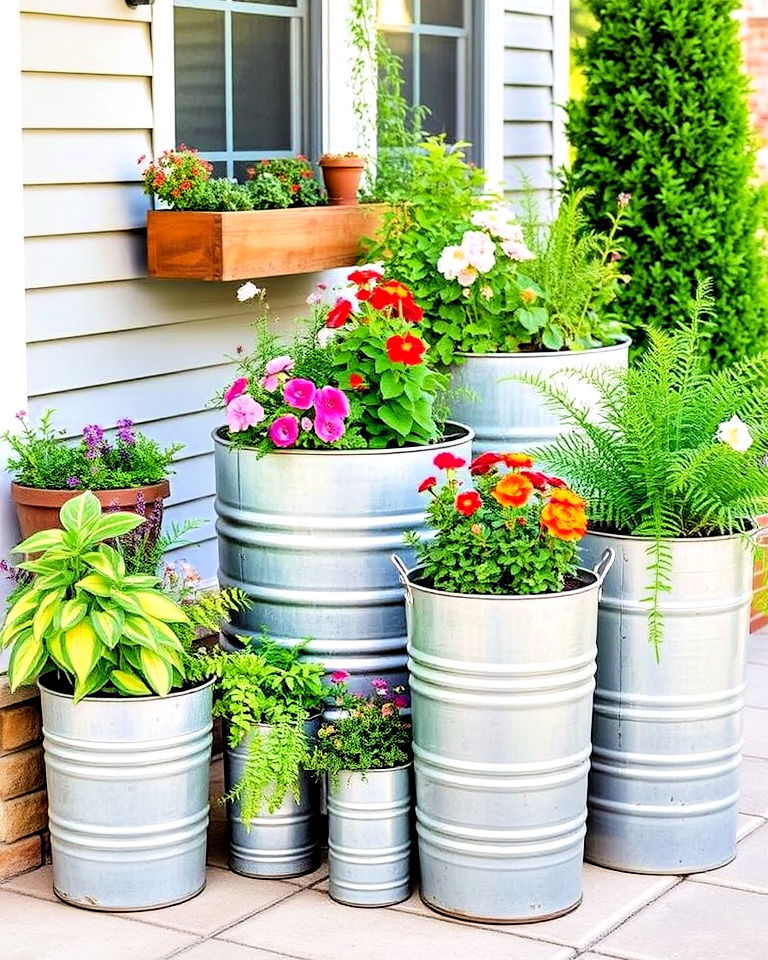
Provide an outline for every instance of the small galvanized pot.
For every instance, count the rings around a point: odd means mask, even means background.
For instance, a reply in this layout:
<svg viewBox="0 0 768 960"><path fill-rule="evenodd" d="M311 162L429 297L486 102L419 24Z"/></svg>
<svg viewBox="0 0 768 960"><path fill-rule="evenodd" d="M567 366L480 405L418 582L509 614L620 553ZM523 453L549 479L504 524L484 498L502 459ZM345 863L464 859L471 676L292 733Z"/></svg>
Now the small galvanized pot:
<svg viewBox="0 0 768 960"><path fill-rule="evenodd" d="M211 750L212 680L162 697L88 696L75 706L73 697L58 686L55 673L40 679L45 759L48 792L54 891L60 899L77 906L104 911L134 911L160 908L188 900L204 889L209 801L208 787Z"/></svg>
<svg viewBox="0 0 768 960"><path fill-rule="evenodd" d="M526 450L552 441L568 428L561 416L549 409L540 394L532 387L508 378L524 374L540 375L548 379L567 370L595 370L601 368L625 369L628 364L629 338L623 338L612 346L579 351L555 351L479 354L458 354L463 361L452 368L452 389L460 391L452 403L452 418L470 426L475 432L474 453ZM593 389L576 377L557 381L566 384L570 395L579 405L588 406L597 399Z"/></svg>
<svg viewBox="0 0 768 960"><path fill-rule="evenodd" d="M406 570L397 558L404 584L408 611L417 825L422 900L433 909L457 918L506 923L546 920L567 913L580 903L595 662L598 593L613 554L607 550L594 571L580 570L574 587L553 595L462 595L435 590L421 580L420 569Z"/></svg>
<svg viewBox="0 0 768 960"><path fill-rule="evenodd" d="M586 562L608 547L616 551L616 563L606 579L599 610L597 687L595 693L586 859L601 865L634 873L685 874L717 868L735 857L746 660L752 590L752 554L744 537L726 536L667 540L672 559L671 590L660 597L665 630L658 663L648 638L649 538L592 533L583 542L582 556Z"/></svg>
<svg viewBox="0 0 768 960"><path fill-rule="evenodd" d="M239 802L228 805L229 845L229 866L234 872L253 877L274 878L298 876L315 870L320 861L320 791L318 779L311 773L305 771L300 774L300 790L298 803L290 792L274 812L264 809L250 822L242 821ZM261 723L235 747L225 746L224 761L225 788L227 795L242 776L247 762L250 745L254 737L267 737L271 728ZM308 738L315 739L320 721L319 715L308 720L304 726Z"/></svg>
<svg viewBox="0 0 768 960"><path fill-rule="evenodd" d="M349 905L365 907L382 907L406 900L410 894L409 866L410 846L410 764L398 768L369 770L364 773L342 771L336 784L329 777L327 805L328 810L330 895L336 901Z"/></svg>

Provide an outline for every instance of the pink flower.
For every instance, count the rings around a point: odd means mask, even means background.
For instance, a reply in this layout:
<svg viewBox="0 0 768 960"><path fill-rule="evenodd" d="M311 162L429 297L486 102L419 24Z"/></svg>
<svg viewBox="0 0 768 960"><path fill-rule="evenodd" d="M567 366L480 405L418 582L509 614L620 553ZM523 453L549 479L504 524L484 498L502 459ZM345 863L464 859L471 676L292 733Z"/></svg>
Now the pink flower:
<svg viewBox="0 0 768 960"><path fill-rule="evenodd" d="M485 273L492 269L495 263L495 245L492 239L483 231L466 231L462 237L461 248L464 252L470 266L480 273ZM460 274L457 279L462 283Z"/></svg>
<svg viewBox="0 0 768 960"><path fill-rule="evenodd" d="M313 422L310 418L305 416L301 418L300 424L302 431L307 432L311 431L313 427Z"/></svg>
<svg viewBox="0 0 768 960"><path fill-rule="evenodd" d="M291 414L285 414L275 419L270 426L268 433L270 440L278 447L282 448L291 446L295 443L299 433L299 424L297 418Z"/></svg>
<svg viewBox="0 0 768 960"><path fill-rule="evenodd" d="M330 682L334 684L338 684L343 683L348 679L350 675L348 671L342 670L338 670L330 675Z"/></svg>
<svg viewBox="0 0 768 960"><path fill-rule="evenodd" d="M240 432L258 424L266 417L263 407L249 395L243 394L230 401L226 409L226 421L230 432Z"/></svg>
<svg viewBox="0 0 768 960"><path fill-rule="evenodd" d="M317 390L314 399L314 404L318 417L344 418L348 416L350 411L348 399L342 390L329 385Z"/></svg>
<svg viewBox="0 0 768 960"><path fill-rule="evenodd" d="M280 382L278 375L269 375L262 377L260 382L262 387L268 392L275 392L278 388Z"/></svg>
<svg viewBox="0 0 768 960"><path fill-rule="evenodd" d="M503 251L510 259L518 262L534 259L535 255L529 249L524 242L519 242L511 241L502 241L501 246Z"/></svg>
<svg viewBox="0 0 768 960"><path fill-rule="evenodd" d="M242 377L235 380L231 386L226 391L224 395L224 400L226 404L228 404L246 391L249 382L247 378Z"/></svg>
<svg viewBox="0 0 768 960"><path fill-rule="evenodd" d="M467 288L474 282L478 275L478 271L473 267L471 266L464 269L459 272L456 279L463 287ZM467 291L464 291L465 295L469 295Z"/></svg>
<svg viewBox="0 0 768 960"><path fill-rule="evenodd" d="M378 691L384 691L388 689L388 684L386 680L382 678L376 678L371 681L371 685Z"/></svg>
<svg viewBox="0 0 768 960"><path fill-rule="evenodd" d="M295 378L286 382L283 391L283 399L291 406L303 410L307 410L312 406L317 389L316 385L310 380L299 378Z"/></svg>
<svg viewBox="0 0 768 960"><path fill-rule="evenodd" d="M343 418L331 416L324 414L318 413L315 418L314 423L314 428L318 438L327 443L335 443L345 432L345 424Z"/></svg>
<svg viewBox="0 0 768 960"><path fill-rule="evenodd" d="M408 707L409 703L408 697L404 695L400 694L395 696L393 700L394 705L399 709L403 709Z"/></svg>
<svg viewBox="0 0 768 960"><path fill-rule="evenodd" d="M265 371L265 375L272 375L286 372L292 369L294 365L293 359L289 356L285 355L281 355L271 360L266 364Z"/></svg>

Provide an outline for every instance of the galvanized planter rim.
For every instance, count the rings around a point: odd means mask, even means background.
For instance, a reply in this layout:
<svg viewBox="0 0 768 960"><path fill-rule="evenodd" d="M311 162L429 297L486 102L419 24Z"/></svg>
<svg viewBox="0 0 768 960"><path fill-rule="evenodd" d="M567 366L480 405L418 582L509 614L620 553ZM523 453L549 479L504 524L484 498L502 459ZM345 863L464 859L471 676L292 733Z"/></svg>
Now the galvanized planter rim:
<svg viewBox="0 0 768 960"><path fill-rule="evenodd" d="M119 696L110 696L88 695L79 702L119 703L136 702L144 703L149 700L164 701L174 697L183 696L200 690L215 683L212 677L207 680L196 682L190 686L172 691L164 697L155 694L138 696L125 695ZM37 680L37 687L50 696L55 696L68 700L74 700L74 693L65 693L52 689L44 683L45 678L54 671L50 671Z"/></svg>
<svg viewBox="0 0 768 960"><path fill-rule="evenodd" d="M256 729L270 730L279 725L277 724L263 723L255 723L243 734L244 738L248 733ZM321 719L323 715L323 710L319 710L317 712L307 715L300 723L304 723L310 722L316 719ZM222 717L223 721L228 724L231 722L229 717Z"/></svg>
<svg viewBox="0 0 768 960"><path fill-rule="evenodd" d="M420 566L407 569L408 585L414 589L437 596L452 597L464 599L476 599L506 601L523 600L528 600L540 598L554 598L575 596L589 591L599 584L599 576L593 571L582 568L577 568L577 573L590 578L592 582L575 589L561 591L554 593L526 594L502 594L460 593L441 590L432 587L428 587L413 581L411 575L424 568Z"/></svg>
<svg viewBox="0 0 768 960"><path fill-rule="evenodd" d="M361 775L365 775L379 773L388 773L408 769L413 765L413 761L409 761L409 762L395 767L377 768L369 768L365 770L349 770L343 769L338 772L339 778L343 775L352 775L356 774Z"/></svg>
<svg viewBox="0 0 768 960"><path fill-rule="evenodd" d="M700 544L735 539L742 537L750 538L760 529L756 523L752 522L749 529L728 534L712 535L697 537L662 537L660 542L669 544L686 543L696 543ZM637 535L616 533L596 530L590 528L587 532L589 536L650 543L656 543L655 538Z"/></svg>
<svg viewBox="0 0 768 960"><path fill-rule="evenodd" d="M582 350L536 351L501 351L493 353L472 353L461 351L455 351L455 356L469 359L474 358L517 358L521 357L554 358L572 355L582 355L587 354L592 355L598 353L619 350L633 342L629 336L621 335L613 344L600 347L587 348Z"/></svg>
<svg viewBox="0 0 768 960"><path fill-rule="evenodd" d="M270 450L265 456L279 455L284 456L308 456L312 457L325 456L330 456L334 457L355 455L398 454L415 452L462 443L474 439L475 434L473 430L466 425L453 421L446 421L446 426L450 425L459 429L462 433L458 435L440 439L430 444L413 445L397 447L377 448L337 449L323 449L313 450L301 448L279 449ZM224 426L218 426L211 433L214 442L226 447L231 447L231 442L219 434ZM253 452L256 448L245 446L236 449L246 451Z"/></svg>

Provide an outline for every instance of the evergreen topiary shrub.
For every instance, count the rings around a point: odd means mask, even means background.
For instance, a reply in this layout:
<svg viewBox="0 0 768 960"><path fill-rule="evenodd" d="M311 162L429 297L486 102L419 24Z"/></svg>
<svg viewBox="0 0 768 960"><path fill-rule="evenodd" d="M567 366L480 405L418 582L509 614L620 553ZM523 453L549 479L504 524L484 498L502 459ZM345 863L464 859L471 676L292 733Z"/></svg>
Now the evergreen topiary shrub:
<svg viewBox="0 0 768 960"><path fill-rule="evenodd" d="M630 327L652 321L669 328L685 320L696 282L712 277L717 319L702 334L713 363L727 362L768 348L768 303L764 241L760 236L765 216L765 191L755 183L755 148L747 110L748 81L742 70L734 0L586 0L599 23L580 54L587 75L583 99L569 103L568 134L577 154L567 180L570 189L591 188L584 207L592 227L606 229L620 192L633 195L622 227L625 256L622 268L632 277L617 301L619 315Z"/></svg>

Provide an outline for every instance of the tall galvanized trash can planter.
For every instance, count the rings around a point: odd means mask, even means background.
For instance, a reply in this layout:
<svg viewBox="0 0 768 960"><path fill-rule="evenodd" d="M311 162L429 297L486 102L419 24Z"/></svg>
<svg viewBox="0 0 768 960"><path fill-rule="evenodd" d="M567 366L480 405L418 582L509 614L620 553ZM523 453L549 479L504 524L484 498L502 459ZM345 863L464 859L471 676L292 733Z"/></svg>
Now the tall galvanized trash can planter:
<svg viewBox="0 0 768 960"><path fill-rule="evenodd" d="M209 772L211 752L212 680L162 697L88 696L75 705L72 696L58 687L54 673L40 679L45 761L48 793L54 892L64 901L84 908L107 911L130 911L154 909L186 901L202 891L205 884L206 842L209 808Z"/></svg>
<svg viewBox="0 0 768 960"><path fill-rule="evenodd" d="M420 579L420 568L403 572L408 613L417 827L422 900L437 911L459 918L506 923L546 920L567 913L580 904L596 644L597 606L601 581L613 557L608 552L594 572L580 569L577 580L561 593L524 596L449 593L432 589Z"/></svg>
<svg viewBox="0 0 768 960"><path fill-rule="evenodd" d="M452 387L459 394L452 402L452 415L455 420L469 425L475 432L474 453L527 450L552 441L567 428L560 416L548 409L542 397L532 387L507 378L524 374L540 375L548 379L567 370L595 370L601 368L625 369L628 364L629 338L610 346L580 351L557 351L475 354L457 354L463 361L452 368ZM592 388L574 376L567 381L570 394L581 406L589 406L593 396Z"/></svg>
<svg viewBox="0 0 768 960"><path fill-rule="evenodd" d="M671 591L661 596L660 607L665 621L658 663L648 637L648 604L642 601L649 591L648 538L590 533L581 545L585 563L609 546L616 551L616 561L605 582L599 611L597 684L595 696L586 857L592 862L624 871L659 874L695 873L719 867L735 857L746 653L752 591L752 554L744 537L728 536L668 540L672 558Z"/></svg>
<svg viewBox="0 0 768 960"><path fill-rule="evenodd" d="M417 489L424 476L434 471L433 458L446 449L470 462L472 431L458 424L448 424L446 439L436 444L377 450L275 450L260 458L252 448L233 449L219 431L215 431L216 503L220 583L244 589L254 604L224 628L223 646L233 649L237 637L258 638L264 630L280 644L293 646L308 639L307 656L325 663L329 671L346 670L351 692L369 693L371 678L384 677L393 688L406 682L406 627L402 592L389 558L392 550L401 548L404 531L424 528L424 499Z"/></svg>
<svg viewBox="0 0 768 960"><path fill-rule="evenodd" d="M329 777L327 798L328 820L329 893L334 900L349 905L365 907L380 907L402 902L410 896L409 862L410 854L410 785L411 763L397 768L368 770L364 773L342 771L336 783Z"/></svg>
<svg viewBox="0 0 768 960"><path fill-rule="evenodd" d="M298 802L290 792L274 812L262 809L257 816L247 823L241 818L241 803L230 803L228 807L229 847L229 868L235 872L252 877L275 878L298 876L313 871L320 864L320 784L315 774L305 771L300 774ZM225 790L227 794L242 777L247 763L249 747L253 738L269 736L270 726L261 723L234 748L229 746L227 737L224 758ZM320 720L319 715L305 723L305 732L310 739L316 736Z"/></svg>

